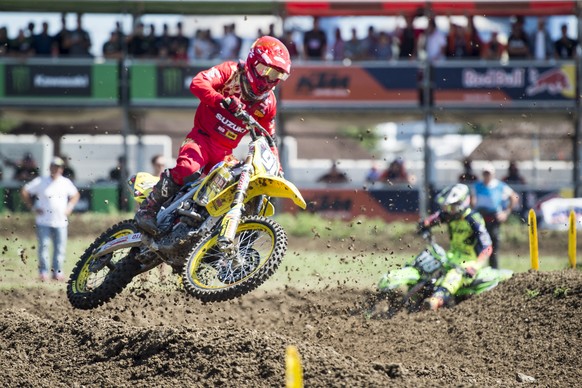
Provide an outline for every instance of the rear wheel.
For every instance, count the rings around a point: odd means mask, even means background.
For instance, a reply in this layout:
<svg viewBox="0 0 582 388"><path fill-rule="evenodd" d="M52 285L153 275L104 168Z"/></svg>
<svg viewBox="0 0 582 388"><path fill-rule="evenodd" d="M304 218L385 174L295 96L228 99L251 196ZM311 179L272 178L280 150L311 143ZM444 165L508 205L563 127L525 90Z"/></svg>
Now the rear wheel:
<svg viewBox="0 0 582 388"><path fill-rule="evenodd" d="M183 274L183 281L184 287L189 294L205 302L213 302L224 301L238 297L252 291L274 274L285 254L287 246L287 238L285 232L281 226L271 219L257 216L243 218L237 229L235 241L236 254L230 256L220 251L217 245L218 232L212 233L201 240L188 257Z"/></svg>
<svg viewBox="0 0 582 388"><path fill-rule="evenodd" d="M106 255L98 257L93 256L94 251L104 244L118 238L139 232L133 220L125 220L111 227L99 237L90 245L77 263L72 272L67 287L67 296L70 302L75 308L84 309L90 309L95 308L107 302L123 290L140 271L140 264L135 258L138 248L128 248L120 249Z"/></svg>

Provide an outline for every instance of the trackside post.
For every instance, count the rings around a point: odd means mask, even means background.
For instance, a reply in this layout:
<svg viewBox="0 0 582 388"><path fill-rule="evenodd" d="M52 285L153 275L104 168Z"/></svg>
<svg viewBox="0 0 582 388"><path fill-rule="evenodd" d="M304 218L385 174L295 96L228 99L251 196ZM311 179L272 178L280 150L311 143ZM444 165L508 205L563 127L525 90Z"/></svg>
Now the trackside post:
<svg viewBox="0 0 582 388"><path fill-rule="evenodd" d="M538 243L537 222L536 215L533 209L530 209L528 217L529 242L530 248L531 269L538 271L539 269L539 260Z"/></svg>
<svg viewBox="0 0 582 388"><path fill-rule="evenodd" d="M576 247L577 239L576 216L574 210L571 210L570 213L569 218L568 241L568 252L569 262L570 268L576 268Z"/></svg>
<svg viewBox="0 0 582 388"><path fill-rule="evenodd" d="M286 348L286 388L303 388L303 375L301 362L300 357L298 351L296 347L291 345Z"/></svg>

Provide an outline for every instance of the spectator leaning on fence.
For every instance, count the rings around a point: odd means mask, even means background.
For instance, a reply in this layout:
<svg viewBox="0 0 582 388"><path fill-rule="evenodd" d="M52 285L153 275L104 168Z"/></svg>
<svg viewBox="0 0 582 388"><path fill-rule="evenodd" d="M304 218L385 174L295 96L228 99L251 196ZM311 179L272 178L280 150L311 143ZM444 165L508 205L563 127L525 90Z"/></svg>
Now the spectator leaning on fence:
<svg viewBox="0 0 582 388"><path fill-rule="evenodd" d="M541 17L537 19L537 29L531 34L529 38L530 50L534 59L539 60L544 60L549 59L553 57L554 49L554 45L550 35L546 28L546 23L545 18Z"/></svg>
<svg viewBox="0 0 582 388"><path fill-rule="evenodd" d="M332 161L331 164L330 170L320 176L317 180L318 183L335 184L345 183L349 181L347 174L344 172L339 170L337 161Z"/></svg>
<svg viewBox="0 0 582 388"><path fill-rule="evenodd" d="M473 172L472 164L472 160L468 158L463 159L463 172L459 175L458 180L459 183L464 183L469 185L478 180L478 178Z"/></svg>
<svg viewBox="0 0 582 388"><path fill-rule="evenodd" d="M312 30L305 32L303 41L304 55L306 59L319 60L325 59L325 57L327 46L327 40L325 32L320 29L320 22L318 17L313 17L313 26Z"/></svg>
<svg viewBox="0 0 582 388"><path fill-rule="evenodd" d="M430 17L427 30L425 32L425 46L427 58L428 62L433 62L445 59L445 54L447 41L443 33L437 28L436 23L434 17Z"/></svg>
<svg viewBox="0 0 582 388"><path fill-rule="evenodd" d="M484 47L481 54L483 59L490 60L500 60L504 54L505 50L506 50L505 45L500 42L499 37L498 31L492 31L490 40Z"/></svg>
<svg viewBox="0 0 582 388"><path fill-rule="evenodd" d="M457 58L457 59L466 57L467 53L466 50L467 46L465 38L465 34L462 27L451 22L447 39L447 43L446 56L449 58Z"/></svg>
<svg viewBox="0 0 582 388"><path fill-rule="evenodd" d="M508 169L507 174L502 180L506 183L510 185L515 184L521 184L521 185L526 183L525 178L520 174L519 170L515 161L510 161Z"/></svg>
<svg viewBox="0 0 582 388"><path fill-rule="evenodd" d="M468 22L467 27L465 31L466 51L466 55L468 58L475 59L480 57L483 47L483 43L480 37L479 32L475 26L474 21L474 16L467 16Z"/></svg>
<svg viewBox="0 0 582 388"><path fill-rule="evenodd" d="M413 24L415 17L412 13L405 16L405 24L404 28L398 30L397 34L399 42L399 55L400 59L412 60L416 59L417 53L417 33L414 29Z"/></svg>
<svg viewBox="0 0 582 388"><path fill-rule="evenodd" d="M527 59L531 57L530 46L522 24L519 20L514 22L512 26L512 31L508 38L507 49L508 55L510 59Z"/></svg>
<svg viewBox="0 0 582 388"><path fill-rule="evenodd" d="M561 37L554 43L555 55L556 59L571 59L575 57L576 52L576 48L578 44L578 41L568 37L568 27L566 23L561 26Z"/></svg>

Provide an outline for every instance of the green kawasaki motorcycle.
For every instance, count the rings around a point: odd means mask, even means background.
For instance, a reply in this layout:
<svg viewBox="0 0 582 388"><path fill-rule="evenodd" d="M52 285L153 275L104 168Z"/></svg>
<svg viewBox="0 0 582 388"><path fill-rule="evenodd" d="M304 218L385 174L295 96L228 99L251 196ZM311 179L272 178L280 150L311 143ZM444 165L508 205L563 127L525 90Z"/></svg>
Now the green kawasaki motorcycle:
<svg viewBox="0 0 582 388"><path fill-rule="evenodd" d="M454 265L448 262L445 249L437 244L429 230L422 233L422 237L427 241L427 247L411 261L400 268L391 270L382 277L378 284L378 293L375 302L386 301L388 305L385 311L377 312L379 316L390 317L404 309L413 312L421 310L425 300L433 294L437 283ZM502 269L495 269L491 267L484 267L477 272L472 282L462 287L453 298L452 305L474 295L480 294L495 287L502 281L509 279L513 274L512 270Z"/></svg>

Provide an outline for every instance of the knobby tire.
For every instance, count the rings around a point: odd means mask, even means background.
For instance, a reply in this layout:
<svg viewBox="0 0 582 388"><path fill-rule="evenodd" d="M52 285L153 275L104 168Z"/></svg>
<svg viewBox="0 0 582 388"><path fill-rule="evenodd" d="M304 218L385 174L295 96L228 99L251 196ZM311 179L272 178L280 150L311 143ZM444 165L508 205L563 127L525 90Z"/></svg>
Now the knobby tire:
<svg viewBox="0 0 582 388"><path fill-rule="evenodd" d="M105 276L102 283L94 289L86 290L86 284L82 286L83 281L82 278L91 276L86 274L93 259L92 254L95 249L109 241L117 237L133 233L138 231L136 226L134 220L125 220L111 227L93 242L86 250L77 263L72 272L67 285L67 297L72 306L79 309L87 310L96 308L109 301L123 290L140 271L140 264L135 257L137 248L132 248L128 254L115 263L113 270L110 270Z"/></svg>

